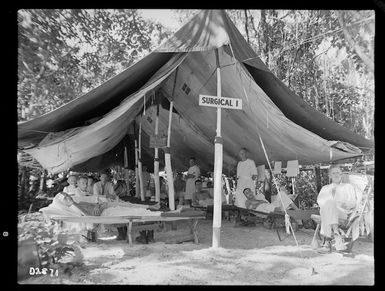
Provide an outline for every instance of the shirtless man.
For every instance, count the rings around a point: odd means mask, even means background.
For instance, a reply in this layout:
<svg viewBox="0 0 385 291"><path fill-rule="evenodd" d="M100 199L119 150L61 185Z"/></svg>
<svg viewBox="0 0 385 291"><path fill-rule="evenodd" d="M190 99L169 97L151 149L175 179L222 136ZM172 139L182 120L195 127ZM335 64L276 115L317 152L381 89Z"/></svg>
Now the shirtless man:
<svg viewBox="0 0 385 291"><path fill-rule="evenodd" d="M63 192L64 192L72 196L74 196L76 192L77 177L74 175L70 175L67 180L67 181L69 184L68 186L64 187Z"/></svg>

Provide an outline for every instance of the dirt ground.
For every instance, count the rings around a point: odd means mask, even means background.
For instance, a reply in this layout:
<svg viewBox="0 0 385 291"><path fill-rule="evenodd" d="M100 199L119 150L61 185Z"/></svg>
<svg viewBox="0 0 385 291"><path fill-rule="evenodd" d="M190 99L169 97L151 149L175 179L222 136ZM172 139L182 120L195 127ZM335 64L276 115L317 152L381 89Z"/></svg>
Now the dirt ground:
<svg viewBox="0 0 385 291"><path fill-rule="evenodd" d="M279 241L275 230L266 229L262 224L235 227L232 222L222 220L221 248L211 249L212 231L212 219L199 221L199 244L188 242L180 244L165 244L166 239L170 237L171 231L155 231L155 243L144 245L136 243L131 247L124 241L116 241L113 233L107 233L95 243L85 243L75 259L81 263L63 273L62 269L57 277L43 276L31 278L19 283L24 284L101 284L116 285L120 284L135 285L374 285L374 267L373 242L363 237L356 241L353 248L354 257L346 257L339 253L319 254L311 248L313 229L301 229L295 232L299 247L298 248L292 235L288 236L283 228L279 229L283 241ZM179 221L177 225L176 233L188 233L187 221ZM139 235L135 232L133 237Z"/></svg>

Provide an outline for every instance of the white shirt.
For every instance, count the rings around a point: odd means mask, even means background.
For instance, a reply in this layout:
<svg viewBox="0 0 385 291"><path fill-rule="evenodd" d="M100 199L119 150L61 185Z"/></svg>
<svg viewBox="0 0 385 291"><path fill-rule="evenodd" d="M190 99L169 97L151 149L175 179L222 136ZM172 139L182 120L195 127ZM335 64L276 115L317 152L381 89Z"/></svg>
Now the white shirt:
<svg viewBox="0 0 385 291"><path fill-rule="evenodd" d="M320 207L323 207L324 203L329 200L334 199L336 202L339 209L344 211L353 209L356 205L356 193L355 189L351 184L345 183L341 183L339 184L331 184L323 186L317 198L317 202ZM335 188L335 194L333 197L333 188ZM344 207L341 205L344 204Z"/></svg>
<svg viewBox="0 0 385 291"><path fill-rule="evenodd" d="M87 191L83 191L79 188L77 186L76 191L76 192L73 198L75 202L79 203L80 202L96 203L97 202L96 195L92 195Z"/></svg>
<svg viewBox="0 0 385 291"><path fill-rule="evenodd" d="M67 185L69 186L64 187L63 192L64 192L70 195L70 196L74 196L76 193L76 191L77 187L72 185Z"/></svg>
<svg viewBox="0 0 385 291"><path fill-rule="evenodd" d="M258 174L257 169L253 160L249 159L244 160L246 161L239 161L237 167L237 177L241 178L242 177L250 178L251 180L252 175L256 175Z"/></svg>
<svg viewBox="0 0 385 291"><path fill-rule="evenodd" d="M200 176L200 170L198 166L196 164L188 169L188 174L193 174L194 176L194 178L188 178L186 182L186 188L185 195L185 199L192 199L192 196L195 191L195 183L196 179Z"/></svg>
<svg viewBox="0 0 385 291"><path fill-rule="evenodd" d="M237 184L237 188L235 196L235 205L239 207L245 208L245 203L247 199L243 193L244 188L250 188L253 193L255 194L255 185L253 180L252 179L252 175L257 175L257 169L253 160L249 159L244 160L246 161L239 161L237 167L237 178L238 176Z"/></svg>
<svg viewBox="0 0 385 291"><path fill-rule="evenodd" d="M102 187L101 181L97 182L96 182L93 187L93 191L94 195L103 196L110 195L115 196L115 194L112 183L107 181Z"/></svg>

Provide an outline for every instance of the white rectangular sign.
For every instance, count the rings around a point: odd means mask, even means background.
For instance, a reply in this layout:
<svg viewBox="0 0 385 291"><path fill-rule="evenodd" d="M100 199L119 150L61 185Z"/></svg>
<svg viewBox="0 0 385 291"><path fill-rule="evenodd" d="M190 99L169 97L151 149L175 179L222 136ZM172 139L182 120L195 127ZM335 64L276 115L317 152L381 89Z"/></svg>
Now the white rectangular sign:
<svg viewBox="0 0 385 291"><path fill-rule="evenodd" d="M241 110L242 108L242 99L213 96L207 95L199 95L199 105L201 106L218 107L232 109L237 109Z"/></svg>

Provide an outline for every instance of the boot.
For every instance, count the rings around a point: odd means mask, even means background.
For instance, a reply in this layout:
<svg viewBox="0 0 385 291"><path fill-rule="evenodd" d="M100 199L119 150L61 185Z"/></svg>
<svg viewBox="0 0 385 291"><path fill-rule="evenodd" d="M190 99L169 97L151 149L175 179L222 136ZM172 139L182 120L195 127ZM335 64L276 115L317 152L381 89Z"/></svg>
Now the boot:
<svg viewBox="0 0 385 291"><path fill-rule="evenodd" d="M154 237L154 230L150 230L146 231L146 239L148 243L152 243L155 242Z"/></svg>
<svg viewBox="0 0 385 291"><path fill-rule="evenodd" d="M127 233L127 229L125 226L125 230L124 232L124 227L117 227L118 233L117 240L125 240L126 238Z"/></svg>
<svg viewBox="0 0 385 291"><path fill-rule="evenodd" d="M317 250L317 252L322 254L331 253L332 251L331 238L325 238L323 245Z"/></svg>
<svg viewBox="0 0 385 291"><path fill-rule="evenodd" d="M140 236L136 238L136 241L143 244L147 244L148 243L146 237L146 231L140 231Z"/></svg>

